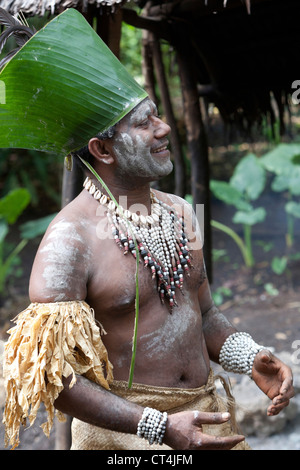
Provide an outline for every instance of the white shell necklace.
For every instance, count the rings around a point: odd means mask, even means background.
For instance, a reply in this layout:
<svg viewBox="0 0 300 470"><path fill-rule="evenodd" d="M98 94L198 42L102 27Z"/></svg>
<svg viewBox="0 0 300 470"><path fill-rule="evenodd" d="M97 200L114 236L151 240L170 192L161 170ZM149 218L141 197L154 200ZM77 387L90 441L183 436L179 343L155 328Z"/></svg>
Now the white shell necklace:
<svg viewBox="0 0 300 470"><path fill-rule="evenodd" d="M162 303L167 299L171 309L176 305L176 287L182 290L184 273L189 275L190 259L189 241L184 230L185 225L183 217L179 216L174 209L161 201L151 191L151 215L145 216L125 210L98 189L88 176L83 184L84 188L102 205L106 207L108 220L111 227L113 238L126 255L129 251L136 259L136 249L135 240L145 267L150 267L152 274L152 279L156 279L158 292Z"/></svg>

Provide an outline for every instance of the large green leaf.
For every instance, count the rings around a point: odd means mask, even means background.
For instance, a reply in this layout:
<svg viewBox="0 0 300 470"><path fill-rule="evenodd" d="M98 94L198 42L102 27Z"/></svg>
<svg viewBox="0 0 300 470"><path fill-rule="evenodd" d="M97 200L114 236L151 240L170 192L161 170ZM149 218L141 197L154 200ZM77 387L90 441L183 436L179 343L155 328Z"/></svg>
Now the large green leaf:
<svg viewBox="0 0 300 470"><path fill-rule="evenodd" d="M264 221L266 216L266 211L265 209L261 207L262 208L257 208L250 212L245 212L239 211L235 214L233 218L233 222L238 224L249 225L251 226Z"/></svg>
<svg viewBox="0 0 300 470"><path fill-rule="evenodd" d="M289 201L285 206L285 208L286 212L297 218L300 218L300 203L298 203L294 201Z"/></svg>
<svg viewBox="0 0 300 470"><path fill-rule="evenodd" d="M278 175L284 174L288 174L294 171L296 165L298 165L298 157L300 154L300 144L280 144L269 152L264 155L260 160L264 167L269 171L274 173Z"/></svg>
<svg viewBox="0 0 300 470"><path fill-rule="evenodd" d="M239 162L234 171L233 175L230 180L230 185L237 189L239 191L247 196L251 200L256 200L260 195L265 188L266 178L265 171L258 158L253 154L248 154Z"/></svg>
<svg viewBox="0 0 300 470"><path fill-rule="evenodd" d="M251 205L246 202L243 197L242 193L237 189L232 186L228 183L223 181L211 180L210 184L210 188L213 193L215 197L221 200L227 204L232 205L238 209L248 211L246 210L251 210Z"/></svg>
<svg viewBox="0 0 300 470"><path fill-rule="evenodd" d="M30 196L29 192L25 189L21 188L16 189L11 191L4 197L0 199L0 216L4 218L7 223L11 224L15 223L18 218L22 213L29 203L30 201Z"/></svg>
<svg viewBox="0 0 300 470"><path fill-rule="evenodd" d="M296 196L300 195L300 167L295 166L287 173L275 175L274 179L272 182L272 189L277 192L280 192L288 190L290 193Z"/></svg>
<svg viewBox="0 0 300 470"><path fill-rule="evenodd" d="M58 153L65 155L87 144L88 140L99 132L116 123L146 97L147 93L140 87L79 12L71 8L59 15L33 36L3 69L0 75L0 80L5 84L6 102L0 106L0 148L25 148Z"/></svg>
<svg viewBox="0 0 300 470"><path fill-rule="evenodd" d="M21 228L21 234L22 238L27 239L32 239L36 237L44 234L47 229L49 225L56 215L56 213L49 215L36 220L28 221L21 225L20 230Z"/></svg>

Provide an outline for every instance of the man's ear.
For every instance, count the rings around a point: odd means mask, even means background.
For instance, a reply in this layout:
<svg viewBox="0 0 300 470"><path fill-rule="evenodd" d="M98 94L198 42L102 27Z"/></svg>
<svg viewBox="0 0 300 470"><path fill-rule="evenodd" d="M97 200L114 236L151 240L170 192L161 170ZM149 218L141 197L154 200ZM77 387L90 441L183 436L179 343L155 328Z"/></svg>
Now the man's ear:
<svg viewBox="0 0 300 470"><path fill-rule="evenodd" d="M89 151L98 161L103 163L106 164L110 164L114 163L114 158L111 151L111 147L106 140L101 140L96 137L93 138L89 140L88 147Z"/></svg>

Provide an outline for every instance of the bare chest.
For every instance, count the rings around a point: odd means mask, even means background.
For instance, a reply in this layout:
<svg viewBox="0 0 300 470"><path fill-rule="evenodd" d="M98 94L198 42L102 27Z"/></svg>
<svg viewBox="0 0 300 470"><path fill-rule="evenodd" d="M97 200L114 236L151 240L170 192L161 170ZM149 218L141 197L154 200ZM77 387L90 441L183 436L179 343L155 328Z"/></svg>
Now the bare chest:
<svg viewBox="0 0 300 470"><path fill-rule="evenodd" d="M141 256L137 267L136 260L131 253L125 254L123 250L120 250L113 240L102 240L94 250L92 273L88 287L88 298L95 305L101 305L101 311L103 316L106 311L117 315L134 310L138 288L139 303L141 307L150 302L158 307L163 304L167 309L169 306L168 298L160 293L160 282L158 277ZM186 294L197 292L205 277L205 272L202 255L201 251L195 251L191 253L191 265L188 271L183 273L183 281L180 290L179 285L174 289L175 299L175 304L181 303Z"/></svg>

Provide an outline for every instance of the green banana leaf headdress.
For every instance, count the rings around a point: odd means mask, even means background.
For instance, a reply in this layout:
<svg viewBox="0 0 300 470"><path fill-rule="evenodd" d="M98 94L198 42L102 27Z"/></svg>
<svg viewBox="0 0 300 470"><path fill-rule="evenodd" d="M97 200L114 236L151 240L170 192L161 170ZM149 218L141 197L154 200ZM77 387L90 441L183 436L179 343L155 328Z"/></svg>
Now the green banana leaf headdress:
<svg viewBox="0 0 300 470"><path fill-rule="evenodd" d="M64 156L85 146L92 137L115 124L127 114L140 102L147 97L147 93L140 87L80 13L74 9L68 9L56 17L37 33L32 32L18 21L14 24L8 20L4 24L9 27L3 34L7 38L10 34L14 34L20 48L4 66L0 74L0 84L2 92L0 103L0 148L23 148L58 153Z"/></svg>

